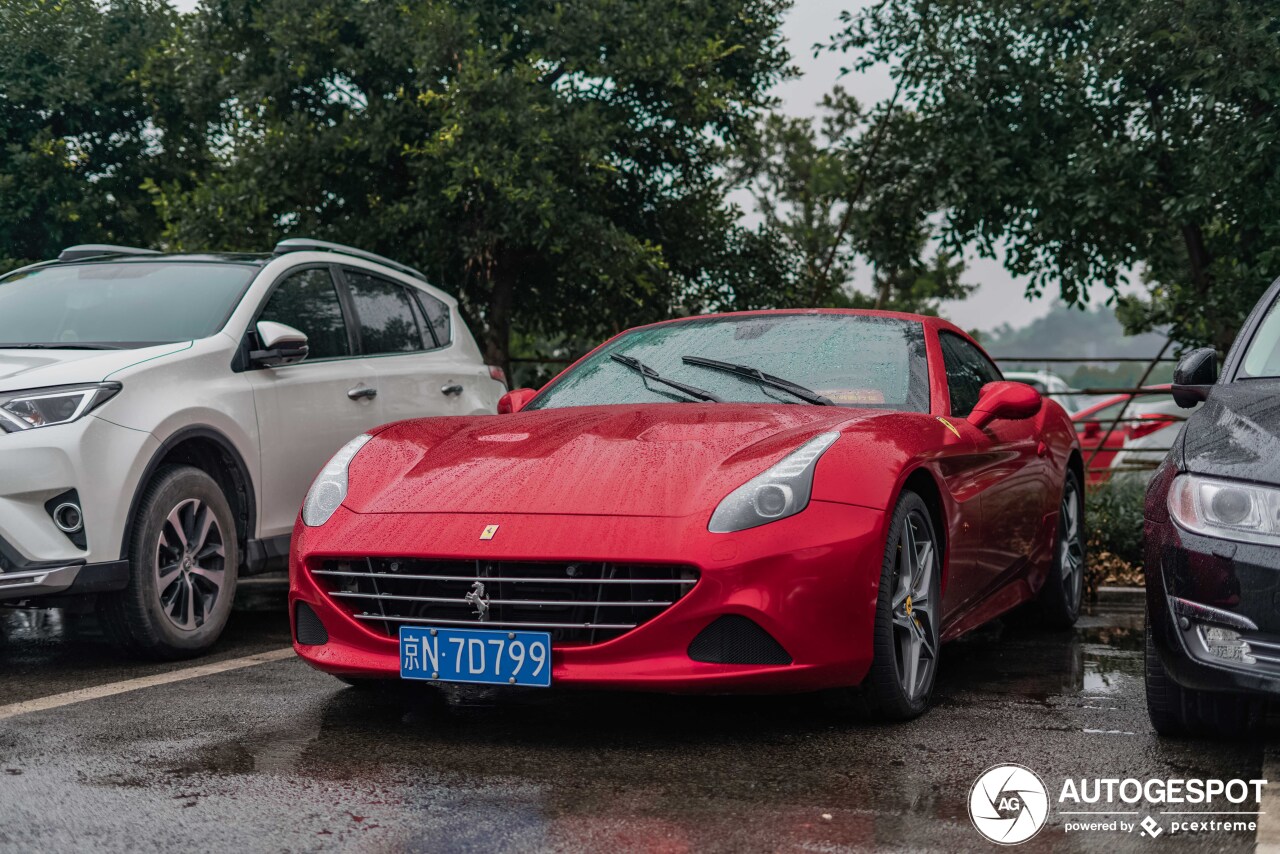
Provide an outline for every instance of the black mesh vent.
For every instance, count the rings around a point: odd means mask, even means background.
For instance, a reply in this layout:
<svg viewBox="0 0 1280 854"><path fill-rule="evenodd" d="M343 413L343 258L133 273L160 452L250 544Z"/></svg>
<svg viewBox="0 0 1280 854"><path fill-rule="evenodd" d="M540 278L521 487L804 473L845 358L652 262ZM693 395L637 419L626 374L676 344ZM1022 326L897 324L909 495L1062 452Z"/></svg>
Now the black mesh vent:
<svg viewBox="0 0 1280 854"><path fill-rule="evenodd" d="M696 636L688 648L690 658L699 662L729 664L784 665L792 663L792 658L786 651L768 632L748 618L738 615L726 615L716 619Z"/></svg>
<svg viewBox="0 0 1280 854"><path fill-rule="evenodd" d="M298 602L296 608L296 635L298 643L304 645L322 645L327 643L329 639L327 631L316 613L306 603Z"/></svg>

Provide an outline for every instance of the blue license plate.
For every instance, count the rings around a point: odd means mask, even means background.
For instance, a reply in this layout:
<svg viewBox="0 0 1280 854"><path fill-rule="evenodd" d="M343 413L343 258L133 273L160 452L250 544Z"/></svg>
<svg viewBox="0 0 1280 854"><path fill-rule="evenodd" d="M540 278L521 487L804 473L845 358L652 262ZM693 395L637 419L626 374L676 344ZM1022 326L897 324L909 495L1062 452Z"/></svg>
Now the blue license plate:
<svg viewBox="0 0 1280 854"><path fill-rule="evenodd" d="M542 632L439 628L424 626L400 626L400 673L402 678L451 682L549 687L551 682L551 648L550 633Z"/></svg>

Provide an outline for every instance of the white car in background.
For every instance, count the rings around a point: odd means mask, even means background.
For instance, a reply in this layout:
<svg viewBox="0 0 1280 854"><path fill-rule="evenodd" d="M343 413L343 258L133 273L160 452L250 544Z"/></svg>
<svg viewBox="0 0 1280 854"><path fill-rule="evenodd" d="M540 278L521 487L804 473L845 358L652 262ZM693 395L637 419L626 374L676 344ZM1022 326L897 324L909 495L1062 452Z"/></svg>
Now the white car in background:
<svg viewBox="0 0 1280 854"><path fill-rule="evenodd" d="M1083 408L1086 403L1084 397L1076 392L1067 382L1057 375L1046 371L1009 371L1004 373L1005 379L1030 385L1037 389L1043 395L1055 400L1071 415Z"/></svg>
<svg viewBox="0 0 1280 854"><path fill-rule="evenodd" d="M263 570L287 555L291 530L316 472L351 438L383 423L422 416L492 414L506 386L501 370L487 366L452 297L428 284L420 273L386 258L325 242L295 238L262 255L162 254L124 247L72 246L57 259L0 276L0 599L6 604L55 605L77 594L96 594L104 626L114 640L133 653L162 659L197 655L214 643L227 621L238 576Z"/></svg>

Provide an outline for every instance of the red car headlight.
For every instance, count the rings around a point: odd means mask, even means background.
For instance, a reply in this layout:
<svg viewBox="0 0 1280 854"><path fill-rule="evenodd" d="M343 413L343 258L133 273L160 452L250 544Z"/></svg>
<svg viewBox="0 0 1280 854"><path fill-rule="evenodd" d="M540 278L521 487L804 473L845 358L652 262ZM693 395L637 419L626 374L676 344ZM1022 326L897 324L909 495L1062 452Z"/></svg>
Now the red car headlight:
<svg viewBox="0 0 1280 854"><path fill-rule="evenodd" d="M822 455L839 437L839 432L822 433L808 441L776 464L728 494L717 507L707 529L713 533L730 533L755 527L794 515L806 508L810 498L815 467Z"/></svg>

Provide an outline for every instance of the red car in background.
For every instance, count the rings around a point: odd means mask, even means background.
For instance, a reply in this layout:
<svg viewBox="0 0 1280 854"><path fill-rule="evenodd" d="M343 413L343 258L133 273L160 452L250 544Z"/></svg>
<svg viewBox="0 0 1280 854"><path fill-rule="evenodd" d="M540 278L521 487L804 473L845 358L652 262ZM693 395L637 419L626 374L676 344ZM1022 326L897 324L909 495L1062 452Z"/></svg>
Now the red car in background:
<svg viewBox="0 0 1280 854"><path fill-rule="evenodd" d="M691 317L628 330L597 348L536 393L524 388L504 396L499 417L447 417L395 423L352 440L315 480L295 529L290 564L290 601L296 651L307 663L355 684L392 680L668 691L774 692L861 687L861 702L885 719L909 719L925 709L933 688L941 645L1019 605L1035 603L1045 626L1069 627L1079 611L1084 567L1082 457L1066 412L1028 386L1010 382L966 333L939 318L868 311L806 310Z"/></svg>
<svg viewBox="0 0 1280 854"><path fill-rule="evenodd" d="M1182 418L1168 411L1172 398L1166 395L1135 395L1121 394L1102 400L1071 416L1088 470L1087 477L1089 483L1102 483L1111 477L1111 466L1117 455L1131 442L1151 435L1181 422ZM1143 387L1149 391L1169 391L1170 385L1164 384Z"/></svg>

